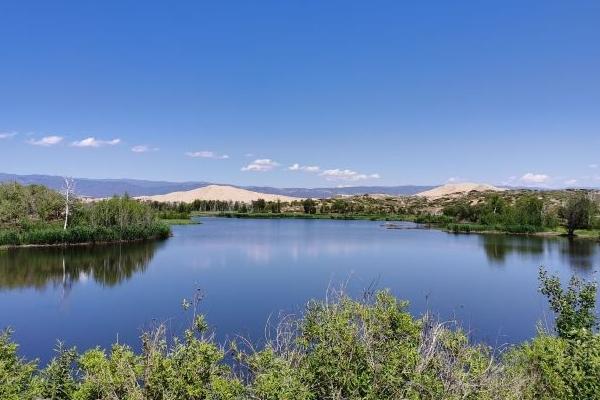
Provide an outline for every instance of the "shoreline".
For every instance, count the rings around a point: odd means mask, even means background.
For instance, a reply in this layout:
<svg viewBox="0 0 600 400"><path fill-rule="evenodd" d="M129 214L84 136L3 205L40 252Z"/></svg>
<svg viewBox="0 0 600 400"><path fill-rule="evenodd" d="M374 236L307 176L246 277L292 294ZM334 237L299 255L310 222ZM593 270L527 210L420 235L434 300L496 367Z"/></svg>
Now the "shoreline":
<svg viewBox="0 0 600 400"><path fill-rule="evenodd" d="M473 230L469 232L455 232L437 223L424 223L416 222L417 217L413 216L387 216L368 215L318 214L282 213L278 214L266 213L260 213L256 214L248 213L222 212L197 212L192 216L199 217L235 218L244 219L295 219L318 220L367 220L385 222L412 222L424 227L421 229L436 229L451 234L488 234L514 236L525 236L555 238L563 238L573 240L591 240L600 242L600 231L592 231L597 235L587 234L581 234L570 237L564 232L553 230L547 230L536 232L510 232L492 229L486 230ZM466 226L470 224L463 224Z"/></svg>
<svg viewBox="0 0 600 400"><path fill-rule="evenodd" d="M64 243L42 244L32 244L10 245L0 245L0 251L5 250L17 249L22 248L39 248L62 247L90 246L99 245L121 244L126 243L134 243L148 241L158 241L165 240L173 236L172 232L167 238L155 237L135 239L126 239L107 241L86 242Z"/></svg>

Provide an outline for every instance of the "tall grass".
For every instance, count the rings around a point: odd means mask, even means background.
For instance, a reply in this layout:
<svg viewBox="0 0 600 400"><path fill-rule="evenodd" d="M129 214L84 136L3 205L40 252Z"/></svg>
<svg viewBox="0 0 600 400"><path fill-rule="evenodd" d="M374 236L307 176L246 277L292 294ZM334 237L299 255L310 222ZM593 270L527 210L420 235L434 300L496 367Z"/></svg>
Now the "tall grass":
<svg viewBox="0 0 600 400"><path fill-rule="evenodd" d="M142 240L153 239L162 239L167 238L170 234L170 228L165 224L159 222L155 222L150 224L141 226L135 225L120 227L110 227L98 226L94 227L86 226L77 226L64 230L60 227L48 227L28 231L6 230L0 230L0 246L5 245L9 246L26 245L48 245L71 244L92 243L122 241Z"/></svg>

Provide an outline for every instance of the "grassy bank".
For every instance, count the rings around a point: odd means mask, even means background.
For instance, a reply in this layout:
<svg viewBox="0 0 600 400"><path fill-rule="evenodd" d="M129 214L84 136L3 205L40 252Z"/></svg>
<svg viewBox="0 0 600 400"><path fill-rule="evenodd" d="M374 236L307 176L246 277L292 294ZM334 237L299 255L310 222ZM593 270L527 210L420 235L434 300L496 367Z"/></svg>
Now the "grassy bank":
<svg viewBox="0 0 600 400"><path fill-rule="evenodd" d="M201 224L201 222L190 218L186 218L188 219L160 219L160 223L161 222L167 225L190 225Z"/></svg>
<svg viewBox="0 0 600 400"><path fill-rule="evenodd" d="M385 221L405 221L415 219L410 216L404 215L386 215L380 214L376 215L370 214L334 214L336 213L322 214L294 213L266 213L254 212L250 213L238 212L219 212L215 213L195 213L195 215L204 216L213 216L229 218L244 218L267 219L303 219L348 220L362 220Z"/></svg>
<svg viewBox="0 0 600 400"><path fill-rule="evenodd" d="M48 227L24 231L20 231L7 229L0 230L0 246L43 245L58 245L79 244L130 241L156 239L163 239L170 236L170 230L168 225L160 222L156 222L143 226L107 227L96 227L78 226L69 228L65 230L61 227Z"/></svg>
<svg viewBox="0 0 600 400"><path fill-rule="evenodd" d="M438 399L502 400L509 399L600 399L600 342L594 310L596 286L573 279L564 291L557 278L549 277L541 271L541 291L549 298L552 309L556 312L556 334L541 331L529 342L499 350L470 342L467 334L454 323L442 323L427 315L416 319L407 312L407 304L382 291L358 301L338 292L330 293L327 301L309 301L302 317L283 319L271 333L271 340L258 349L241 340L222 347L213 341L213 336L204 318L186 300L183 307L193 314L191 327L177 340L169 339L164 325L143 334L140 354L120 342L108 349L95 348L84 353L58 345L56 357L43 369L36 362L21 359L8 331L0 336L0 398L10 400L31 400L40 398L89 400L106 399L152 400L157 399L270 399L293 400L341 399L355 400Z"/></svg>

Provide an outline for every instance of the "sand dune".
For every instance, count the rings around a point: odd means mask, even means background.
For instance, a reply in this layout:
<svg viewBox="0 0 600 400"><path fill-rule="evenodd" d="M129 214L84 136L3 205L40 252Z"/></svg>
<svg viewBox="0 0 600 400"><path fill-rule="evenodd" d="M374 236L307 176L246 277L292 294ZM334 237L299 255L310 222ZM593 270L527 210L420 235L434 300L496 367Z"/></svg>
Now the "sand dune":
<svg viewBox="0 0 600 400"><path fill-rule="evenodd" d="M419 196L424 197L430 199L435 199L446 196L455 196L462 195L468 193L472 191L482 192L487 191L503 191L507 189L505 189L496 187L488 184L466 183L460 183L456 184L446 184L430 190L416 194Z"/></svg>
<svg viewBox="0 0 600 400"><path fill-rule="evenodd" d="M255 192L230 186L222 185L209 185L201 188L188 191L173 192L162 195L144 196L136 197L137 199L164 202L177 202L190 203L196 200L211 200L230 201L249 202L261 199L268 201L275 201L279 199L281 201L287 201L300 200L299 198Z"/></svg>

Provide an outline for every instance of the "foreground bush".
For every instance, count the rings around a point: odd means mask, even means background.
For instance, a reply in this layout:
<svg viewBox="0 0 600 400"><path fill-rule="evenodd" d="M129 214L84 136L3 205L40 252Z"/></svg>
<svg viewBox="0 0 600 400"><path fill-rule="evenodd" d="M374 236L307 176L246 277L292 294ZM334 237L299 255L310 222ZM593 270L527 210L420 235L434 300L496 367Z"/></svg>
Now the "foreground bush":
<svg viewBox="0 0 600 400"><path fill-rule="evenodd" d="M590 285L573 280L566 291L556 284L556 279L541 273L542 291L548 296L561 324L558 337L544 331L529 342L500 353L484 345L471 344L465 334L454 326L440 323L428 316L416 320L406 310L406 305L385 291L378 292L371 300L356 301L343 294L336 294L327 302L309 302L302 319L284 319L261 350L244 350L233 342L227 351L214 343L202 316L197 316L182 338L168 341L163 325L142 336L142 351L138 354L124 344L116 344L108 351L96 347L79 356L74 350L59 346L54 360L44 369L17 356L17 346L11 342L9 331L0 336L0 399L30 399L41 398L86 400L109 399L272 399L307 400L330 399L368 400L405 399L600 399L600 338L596 332L596 319L588 305Z"/></svg>

